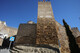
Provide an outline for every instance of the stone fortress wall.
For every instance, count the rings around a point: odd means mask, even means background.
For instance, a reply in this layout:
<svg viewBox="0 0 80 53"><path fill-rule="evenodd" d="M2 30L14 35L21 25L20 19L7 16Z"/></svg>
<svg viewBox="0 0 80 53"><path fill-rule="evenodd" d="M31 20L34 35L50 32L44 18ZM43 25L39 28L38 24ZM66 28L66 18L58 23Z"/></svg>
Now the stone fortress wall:
<svg viewBox="0 0 80 53"><path fill-rule="evenodd" d="M31 52L34 53L36 49L36 52L41 52L41 51L38 50L41 49L40 46L39 47L36 47L34 46L32 47L32 46L30 46L30 45L36 45L36 27L38 26L36 24L27 24L27 23L20 24L19 28L18 28L18 33L17 33L15 44L17 48L14 47L14 50L12 50L12 52L17 52L18 51L18 52L24 52L25 53L25 52ZM69 40L67 38L64 37L67 36L65 31L65 27L59 24L58 22L55 21L56 24L59 27L59 35L61 39L58 39L63 41L61 42L61 46L63 46L63 47L67 47L68 45L66 44L66 40L65 39ZM49 49L49 48L44 48L42 47L42 52L45 52L48 53L48 52L54 52L54 53L58 51L55 51L55 50L52 51L52 49ZM59 47L55 45L49 45L49 44L46 45L53 47L54 48L59 50ZM17 49L17 48L23 49L23 50L19 50L19 49ZM21 45L21 46L18 46L18 45ZM14 50L17 50L17 51L14 51ZM62 35L61 37L60 35ZM78 39L80 39L79 37ZM55 43L54 41L53 43ZM23 44L25 44L24 46ZM25 45L27 46L25 47ZM28 47L27 45L29 45ZM47 49L47 51L45 51ZM79 43L78 43L79 46ZM33 48L33 49L30 49ZM64 49L67 50L67 49ZM25 49L25 48L27 48ZM64 43L65 42L65 43ZM46 47L46 46L45 46Z"/></svg>
<svg viewBox="0 0 80 53"><path fill-rule="evenodd" d="M61 46L60 51L60 52L65 53L70 53L69 46L68 38L66 32L65 27L61 25L56 21L55 21L52 9L51 4L50 2L38 2L38 13L37 24L20 24L18 33L17 34L16 38L15 45L20 44L41 44L39 45L44 44L50 46L50 44L52 44L51 48L52 47L56 46L57 48L58 49L59 49L59 45L58 40L60 41L60 46L61 44L60 48ZM72 32L74 33L73 30ZM76 37L76 34L75 35Z"/></svg>
<svg viewBox="0 0 80 53"><path fill-rule="evenodd" d="M8 34L8 37L16 35L16 39L14 43L15 48L14 46L12 52L15 53L21 53L19 52L25 53L27 52L32 53L30 52L35 53L33 52L38 53L42 53L40 52L46 53L44 52L49 53L54 53L52 52L56 53L56 49L59 50L60 48L60 52L66 53L70 53L69 50L69 45L68 38L66 32L65 27L61 25L56 21L55 21L52 9L51 4L50 2L38 2L38 13L37 24L36 24L31 21L27 23L23 23L19 25L18 31L17 33L17 29L10 27L6 26L6 23L4 22L0 22L0 32L3 33ZM77 37L76 41L78 44L79 46L80 40L79 42L80 38L80 33L77 28L72 28L71 30L75 37L76 39ZM38 44L39 46L37 47L34 45ZM59 39L60 43L59 45L58 41ZM49 46L48 48L43 48L46 47ZM57 53L59 53L58 50ZM51 50L54 49L53 51ZM48 46L45 46L46 45ZM48 51L45 51L46 50Z"/></svg>
<svg viewBox="0 0 80 53"><path fill-rule="evenodd" d="M19 27L18 32L16 38L15 45L18 44L35 44L36 42L36 24L30 24L24 23L26 24L20 24Z"/></svg>
<svg viewBox="0 0 80 53"><path fill-rule="evenodd" d="M72 29L71 27L71 31L72 31L75 38L79 37L80 36L80 32L77 27L73 27Z"/></svg>
<svg viewBox="0 0 80 53"><path fill-rule="evenodd" d="M0 21L0 33L3 37L6 33L7 36L5 37L8 38L17 34L17 29L15 28L9 27L5 24L7 23L3 21ZM4 39L0 37L0 47L2 44L3 40Z"/></svg>
<svg viewBox="0 0 80 53"><path fill-rule="evenodd" d="M6 22L0 21L0 33L7 34L8 34L8 37L13 36L17 34L17 28L9 27L6 25Z"/></svg>
<svg viewBox="0 0 80 53"><path fill-rule="evenodd" d="M36 43L39 44L58 44L58 40L56 28L56 23L55 22L53 13L51 3L49 2L38 2L38 12L37 25L37 38Z"/></svg>
<svg viewBox="0 0 80 53"><path fill-rule="evenodd" d="M76 41L80 49L80 32L77 27L73 27L72 29L71 27L71 30L73 34L76 39Z"/></svg>

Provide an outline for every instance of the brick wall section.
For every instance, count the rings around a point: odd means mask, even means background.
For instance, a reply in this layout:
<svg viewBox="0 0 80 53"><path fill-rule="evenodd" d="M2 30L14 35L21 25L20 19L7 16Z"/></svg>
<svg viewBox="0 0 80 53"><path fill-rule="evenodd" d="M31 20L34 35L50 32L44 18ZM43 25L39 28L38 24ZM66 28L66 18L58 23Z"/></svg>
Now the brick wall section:
<svg viewBox="0 0 80 53"><path fill-rule="evenodd" d="M35 44L36 42L35 43L36 39L36 24L20 24L16 38L15 45L20 44Z"/></svg>

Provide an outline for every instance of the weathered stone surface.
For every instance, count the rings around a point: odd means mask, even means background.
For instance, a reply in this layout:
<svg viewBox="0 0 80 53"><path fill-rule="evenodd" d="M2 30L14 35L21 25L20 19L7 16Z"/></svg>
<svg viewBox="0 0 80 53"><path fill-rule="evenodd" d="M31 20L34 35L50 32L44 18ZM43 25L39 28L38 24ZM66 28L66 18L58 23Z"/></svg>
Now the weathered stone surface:
<svg viewBox="0 0 80 53"><path fill-rule="evenodd" d="M56 26L54 18L52 9L51 4L50 2L38 2L38 13L37 26L37 36L36 43L39 44L57 44L58 46L58 39L56 30Z"/></svg>
<svg viewBox="0 0 80 53"><path fill-rule="evenodd" d="M80 49L80 36L76 38L76 41Z"/></svg>
<svg viewBox="0 0 80 53"><path fill-rule="evenodd" d="M8 27L6 24L6 22L0 21L0 34L7 34L8 35L7 38L8 38L17 34L17 29L16 28ZM1 43L4 41L0 40ZM4 35L3 36L4 38Z"/></svg>
<svg viewBox="0 0 80 53"><path fill-rule="evenodd" d="M80 33L77 27L73 27L75 28L71 28L71 30L74 36L79 47L80 49Z"/></svg>
<svg viewBox="0 0 80 53"><path fill-rule="evenodd" d="M78 38L76 37L80 36L80 33L77 27L73 27L75 28L71 28L71 30L75 38Z"/></svg>
<svg viewBox="0 0 80 53"><path fill-rule="evenodd" d="M65 29L65 27L64 27L57 22L55 20L56 24L58 35L57 35L60 42L61 47L60 50L61 53L70 53L69 44L67 35Z"/></svg>
<svg viewBox="0 0 80 53"><path fill-rule="evenodd" d="M36 24L20 24L16 38L15 45L18 44L35 44L36 42Z"/></svg>
<svg viewBox="0 0 80 53"><path fill-rule="evenodd" d="M20 45L16 46L11 50L11 53L59 53L59 49L58 49L54 47L44 46L46 47L43 46L42 48L41 45L39 46L34 45L34 46Z"/></svg>
<svg viewBox="0 0 80 53"><path fill-rule="evenodd" d="M76 42L74 35L73 35L70 27L63 18L63 23L66 30L66 33L69 40L69 45L71 52L72 53L80 53L80 50Z"/></svg>
<svg viewBox="0 0 80 53"><path fill-rule="evenodd" d="M13 36L17 34L17 29L15 28L9 27L5 27L4 30L6 30L8 33L8 37L9 37Z"/></svg>
<svg viewBox="0 0 80 53"><path fill-rule="evenodd" d="M17 34L17 29L16 28L8 27L6 24L6 22L0 21L0 33L7 34L8 34L8 37L13 36Z"/></svg>
<svg viewBox="0 0 80 53"><path fill-rule="evenodd" d="M49 2L38 2L38 13L37 26L37 41L36 39L37 44L53 44L53 45L58 43L58 39L59 39L61 47L60 50L61 53L70 53L69 46L68 38L64 27L59 24L59 23L55 21L54 16L52 12L54 12L52 10L51 3Z"/></svg>

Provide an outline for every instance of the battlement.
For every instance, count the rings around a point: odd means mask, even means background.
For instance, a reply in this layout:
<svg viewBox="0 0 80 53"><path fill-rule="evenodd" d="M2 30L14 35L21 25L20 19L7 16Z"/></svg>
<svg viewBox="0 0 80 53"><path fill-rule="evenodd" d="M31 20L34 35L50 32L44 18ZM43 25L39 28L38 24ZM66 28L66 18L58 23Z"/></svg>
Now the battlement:
<svg viewBox="0 0 80 53"><path fill-rule="evenodd" d="M77 27L73 27L72 29L71 27L71 31L72 31L75 38L78 38L76 37L80 36L80 33Z"/></svg>
<svg viewBox="0 0 80 53"><path fill-rule="evenodd" d="M54 18L53 11L51 6L51 2L38 2L38 18Z"/></svg>

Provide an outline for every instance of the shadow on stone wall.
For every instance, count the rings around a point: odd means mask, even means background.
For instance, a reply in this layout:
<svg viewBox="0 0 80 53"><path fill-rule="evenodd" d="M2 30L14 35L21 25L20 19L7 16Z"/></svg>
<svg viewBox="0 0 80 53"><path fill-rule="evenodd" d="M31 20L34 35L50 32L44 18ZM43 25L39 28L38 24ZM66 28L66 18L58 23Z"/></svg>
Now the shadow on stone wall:
<svg viewBox="0 0 80 53"><path fill-rule="evenodd" d="M41 44L37 44L35 45L28 45L26 46L38 47L46 48L51 49L58 52L59 53L60 53L58 48L53 47L49 45Z"/></svg>
<svg viewBox="0 0 80 53"><path fill-rule="evenodd" d="M37 49L37 48L45 48L45 49L48 48L48 49L52 50L58 53L60 53L60 52L58 48L53 47L49 45L45 45L45 44L24 44L22 46L27 47L27 46L33 47ZM4 38L3 42L2 47L0 47L0 49L4 49L4 48L7 48L8 50L10 42L9 40L10 37L9 38ZM15 41L14 42L12 42L12 44L11 44L11 48L13 51L19 52L18 50L20 50L20 51L24 51L22 48L18 48L16 47L17 45L15 45L15 46L13 45ZM14 46L15 49L13 49L13 46ZM22 44L18 45L19 46ZM16 38L16 36L14 36ZM9 51L12 52L12 51ZM16 50L16 49L18 49Z"/></svg>
<svg viewBox="0 0 80 53"><path fill-rule="evenodd" d="M68 24L66 23L64 19L63 20L64 26L66 30L67 35L69 39L69 45L71 52L72 53L80 53L80 50L76 42L75 38L70 29Z"/></svg>

